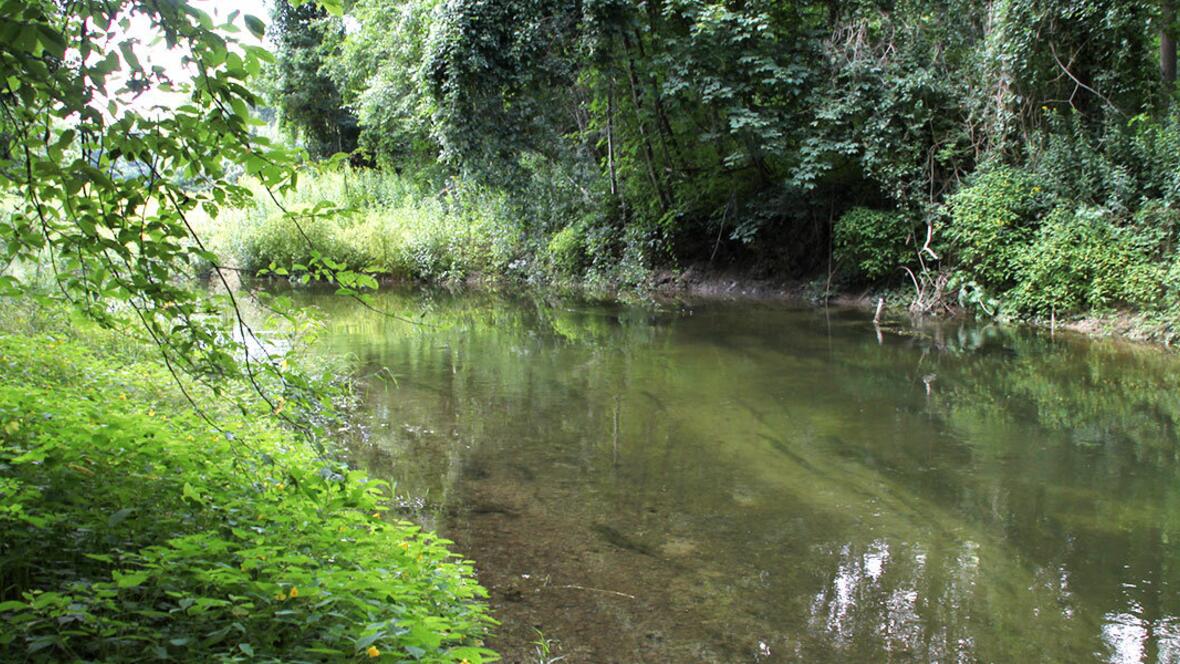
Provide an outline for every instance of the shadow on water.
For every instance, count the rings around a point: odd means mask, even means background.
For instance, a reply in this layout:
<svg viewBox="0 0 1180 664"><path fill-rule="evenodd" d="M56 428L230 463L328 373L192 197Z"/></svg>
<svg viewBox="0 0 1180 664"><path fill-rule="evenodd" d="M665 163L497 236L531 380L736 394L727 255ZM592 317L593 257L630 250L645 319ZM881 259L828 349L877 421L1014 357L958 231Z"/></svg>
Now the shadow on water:
<svg viewBox="0 0 1180 664"><path fill-rule="evenodd" d="M368 385L366 406L374 436L355 450L356 461L397 482L402 503L476 561L501 625L494 644L512 662L530 662L536 627L557 641L566 662L835 662L869 661L1180 662L1180 553L1172 543L1180 536L1180 361L1158 350L1066 339L992 326L933 324L876 329L861 312L796 309L777 304L699 303L662 309L504 298L386 293L384 307L422 312L429 325L409 326L331 296L302 296L327 313L326 352L354 353L369 368L398 378Z"/></svg>

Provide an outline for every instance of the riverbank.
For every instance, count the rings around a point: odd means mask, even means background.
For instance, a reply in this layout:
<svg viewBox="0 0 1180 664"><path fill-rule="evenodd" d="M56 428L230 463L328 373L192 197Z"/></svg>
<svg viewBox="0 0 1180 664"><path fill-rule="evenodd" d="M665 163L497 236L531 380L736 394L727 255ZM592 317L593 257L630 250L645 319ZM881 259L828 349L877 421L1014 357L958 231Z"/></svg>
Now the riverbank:
<svg viewBox="0 0 1180 664"><path fill-rule="evenodd" d="M598 303L623 303L690 304L695 301L775 302L821 308L830 306L875 314L879 302L883 300L882 317L893 324L911 325L919 321L976 321L1095 339L1108 339L1171 350L1180 338L1180 316L1166 312L1113 311L1053 319L987 316L963 307L946 307L941 314L915 314L910 307L912 294L902 289L847 288L831 287L823 276L808 280L765 277L738 270L711 270L697 266L682 270L655 271L642 288L615 289L571 283L540 283L477 274L463 280L438 283L387 277L379 280L381 290L425 289L450 292L527 293L542 297L573 298Z"/></svg>
<svg viewBox="0 0 1180 664"><path fill-rule="evenodd" d="M470 564L452 556L445 540L399 518L386 517L392 488L334 459L339 450L324 455L279 422L278 414L243 385L225 384L215 391L186 379L178 383L150 345L76 319L63 310L7 300L0 338L0 614L0 659L19 661L142 661L145 654L172 661L250 660L265 661L417 660L472 663L497 659L481 644L491 624Z"/></svg>
<svg viewBox="0 0 1180 664"><path fill-rule="evenodd" d="M1180 316L1169 312L1110 311L1068 316L1060 319L989 316L965 307L949 304L938 314L915 314L911 308L913 292L902 289L852 288L831 285L824 276L806 280L760 276L747 270L713 270L695 265L684 270L656 270L643 288L625 290L588 287L571 283L538 285L519 280L475 276L462 282L441 285L395 279L383 280L384 288L418 287L501 292L522 289L527 291L585 298L594 302L653 302L719 301L778 302L818 307L833 306L875 314L879 302L883 300L882 315L886 320L912 322L918 320L974 320L1093 338L1105 338L1171 349L1180 338Z"/></svg>
<svg viewBox="0 0 1180 664"><path fill-rule="evenodd" d="M898 216L856 208L830 222L835 245L814 249L825 255L794 263L766 246L708 254L708 259L693 259L694 252L678 248L670 231L653 228L636 237L601 220L568 221L580 208L575 204L552 217L530 217L504 192L455 179L438 191L410 176L379 169L310 166L297 189L273 199L248 179L242 184L256 191L253 205L193 221L220 263L243 273L280 275L296 281L314 277L324 262L371 275L380 282L544 289L620 299L673 296L793 299L873 307L883 297L891 315L967 315L1171 345L1180 334L1180 264L1174 257L1177 213L1156 201L1116 213L1046 198L1033 173L999 166L974 178L940 208L943 220L921 260L915 260L913 241L893 236Z"/></svg>

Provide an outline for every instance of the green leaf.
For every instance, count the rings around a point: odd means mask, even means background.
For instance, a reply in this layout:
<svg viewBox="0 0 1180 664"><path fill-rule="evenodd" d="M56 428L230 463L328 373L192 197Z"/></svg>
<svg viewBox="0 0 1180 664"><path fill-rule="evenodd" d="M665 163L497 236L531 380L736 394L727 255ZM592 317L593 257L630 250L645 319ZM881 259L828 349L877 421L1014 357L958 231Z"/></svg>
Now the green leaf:
<svg viewBox="0 0 1180 664"><path fill-rule="evenodd" d="M113 528L117 526L130 516L135 510L135 508L124 508L114 513L108 518L107 523L108 528Z"/></svg>
<svg viewBox="0 0 1180 664"><path fill-rule="evenodd" d="M123 41L118 45L124 61L133 69L141 69L140 62L132 47L132 43L129 41Z"/></svg>
<svg viewBox="0 0 1180 664"><path fill-rule="evenodd" d="M139 586L150 577L150 572L146 571L139 571L126 573L116 570L111 573L117 587L121 589L135 587Z"/></svg>
<svg viewBox="0 0 1180 664"><path fill-rule="evenodd" d="M58 636L42 636L31 640L27 648L29 653L34 653L52 646L56 644Z"/></svg>
<svg viewBox="0 0 1180 664"><path fill-rule="evenodd" d="M263 39L265 32L265 24L259 19L252 15L246 14L244 17L245 24L247 28L253 36L259 39Z"/></svg>
<svg viewBox="0 0 1180 664"><path fill-rule="evenodd" d="M189 483L187 481L183 486L182 491L182 495L184 498L203 505L207 502L200 494L198 490Z"/></svg>
<svg viewBox="0 0 1180 664"><path fill-rule="evenodd" d="M361 638L356 641L356 646L358 650L363 650L385 636L385 631L379 631L372 634L367 635Z"/></svg>

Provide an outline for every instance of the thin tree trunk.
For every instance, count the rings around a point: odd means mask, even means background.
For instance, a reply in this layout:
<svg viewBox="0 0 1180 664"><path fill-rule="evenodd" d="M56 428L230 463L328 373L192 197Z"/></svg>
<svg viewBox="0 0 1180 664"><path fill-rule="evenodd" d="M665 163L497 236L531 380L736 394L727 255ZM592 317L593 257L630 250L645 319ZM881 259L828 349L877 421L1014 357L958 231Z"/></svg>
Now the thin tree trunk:
<svg viewBox="0 0 1180 664"><path fill-rule="evenodd" d="M683 172L686 161L683 158L674 133L672 130L662 102L662 97L656 77L649 73L646 77L651 92L656 122L656 126L665 163L670 166L676 165L671 156L674 154ZM635 28L634 33L640 58L646 61L647 55L639 29ZM656 34L656 26L652 17L650 27L652 34ZM671 147L671 154L669 150L669 143Z"/></svg>
<svg viewBox="0 0 1180 664"><path fill-rule="evenodd" d="M614 157L614 79L612 75L608 82L607 117L607 156L610 186L611 196L618 196L618 187Z"/></svg>
<svg viewBox="0 0 1180 664"><path fill-rule="evenodd" d="M1163 0L1162 19L1162 26L1160 34L1160 64L1161 74L1164 82L1171 84L1176 83L1177 67L1177 44L1174 26L1176 19L1176 7L1175 0Z"/></svg>
<svg viewBox="0 0 1180 664"><path fill-rule="evenodd" d="M646 166L651 183L657 194L660 202L661 211L666 212L670 204L668 197L662 186L654 165L655 158L652 144L647 131L643 116L643 108L633 59L628 55L627 62L627 68L628 78L633 104L635 108L637 126L641 139Z"/></svg>

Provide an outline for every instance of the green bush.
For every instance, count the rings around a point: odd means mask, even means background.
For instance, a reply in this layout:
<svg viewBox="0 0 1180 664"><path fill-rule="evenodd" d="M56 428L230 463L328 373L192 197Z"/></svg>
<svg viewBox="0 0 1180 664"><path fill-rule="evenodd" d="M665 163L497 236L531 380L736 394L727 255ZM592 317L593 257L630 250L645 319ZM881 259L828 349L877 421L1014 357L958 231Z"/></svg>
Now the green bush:
<svg viewBox="0 0 1180 664"><path fill-rule="evenodd" d="M1038 182L1062 204L1084 204L1104 208L1112 214L1125 218L1142 206L1144 200L1158 200L1169 206L1180 204L1180 116L1173 114L1164 118L1135 117L1128 122L1125 118L1113 116L1097 128L1088 124L1084 115L1074 112L1062 113L1050 112L1047 117L1047 128L1029 144L1028 169L1036 175Z"/></svg>
<svg viewBox="0 0 1180 664"><path fill-rule="evenodd" d="M126 356L98 357L76 342L43 336L0 336L0 657L5 661L334 661L377 658L431 662L492 661L496 656L479 645L490 622L469 563L456 561L440 539L406 522L380 518L389 487L319 456L264 417L243 418L199 391L194 393L225 429L217 430L188 409L160 364Z"/></svg>
<svg viewBox="0 0 1180 664"><path fill-rule="evenodd" d="M1164 268L1163 285L1165 296L1165 305L1173 311L1180 310L1180 255L1173 255Z"/></svg>
<svg viewBox="0 0 1180 664"><path fill-rule="evenodd" d="M1140 240L1133 229L1114 226L1105 210L1085 207L1075 210L1061 205L1048 215L1032 243L1023 250L1020 260L1019 285L1008 293L1009 304L1018 312L1042 315L1072 313L1119 304L1147 307L1159 302L1164 275L1164 268L1138 245Z"/></svg>
<svg viewBox="0 0 1180 664"><path fill-rule="evenodd" d="M1171 256L1177 248L1177 237L1180 232L1180 209L1169 207L1160 200L1151 200L1141 205L1132 218L1129 230L1129 239L1140 252L1153 258L1164 259Z"/></svg>
<svg viewBox="0 0 1180 664"><path fill-rule="evenodd" d="M279 214L274 214L264 218L260 223L240 227L234 239L239 267L253 273L269 268L272 264L278 268L290 269L299 265L307 266L312 263L314 254L331 259L351 269L358 269L367 266L367 257L343 240L338 225L331 220L316 216L305 216L296 221Z"/></svg>
<svg viewBox="0 0 1180 664"><path fill-rule="evenodd" d="M310 264L313 252L344 267L381 276L436 282L454 282L476 277L513 276L536 282L583 277L601 287L640 287L650 273L652 261L662 251L655 224L619 227L609 205L596 205L560 173L548 173L545 187L533 182L526 192L509 193L457 177L436 192L390 170L327 167L303 173L297 189L278 195L283 207L297 214L298 226L250 179L243 183L255 192L254 202L246 208L215 210L194 220L197 230L224 264L252 273L274 267L289 271ZM341 211L330 216L315 210L319 201L332 201ZM209 272L210 265L195 265L194 272Z"/></svg>
<svg viewBox="0 0 1180 664"><path fill-rule="evenodd" d="M551 236L545 250L548 265L553 272L560 276L571 277L579 275L585 267L587 259L586 242L582 228L578 225L572 225L564 228Z"/></svg>
<svg viewBox="0 0 1180 664"><path fill-rule="evenodd" d="M991 291L1002 291L1016 285L1024 248L1032 241L1043 206L1041 190L1030 173L1006 166L988 168L977 175L972 182L949 199L950 222L944 233L959 269L968 273L971 279Z"/></svg>
<svg viewBox="0 0 1180 664"><path fill-rule="evenodd" d="M338 171L313 171L302 178L298 189L281 197L283 206L296 214L294 222L254 183L246 183L257 192L253 207L219 210L216 218L197 219L199 230L225 262L252 273L274 266L288 270L309 265L314 253L350 269L409 279L455 281L477 273L502 273L519 252L520 239L517 224L502 195L458 182L445 197L435 197L391 171L345 169ZM314 201L333 201L342 211L331 216L316 211Z"/></svg>
<svg viewBox="0 0 1180 664"><path fill-rule="evenodd" d="M908 266L915 262L916 248L912 245L914 226L906 215L899 212L875 210L858 207L845 212L836 223L834 234L834 254L837 261L856 278L871 281L878 281L894 273L902 266Z"/></svg>

